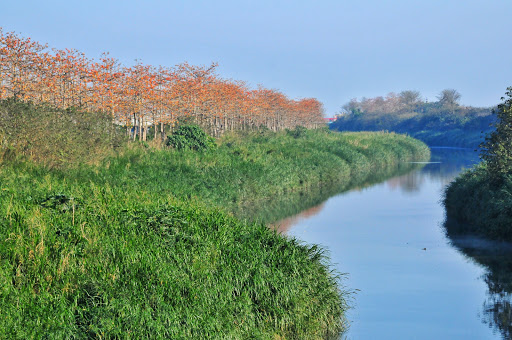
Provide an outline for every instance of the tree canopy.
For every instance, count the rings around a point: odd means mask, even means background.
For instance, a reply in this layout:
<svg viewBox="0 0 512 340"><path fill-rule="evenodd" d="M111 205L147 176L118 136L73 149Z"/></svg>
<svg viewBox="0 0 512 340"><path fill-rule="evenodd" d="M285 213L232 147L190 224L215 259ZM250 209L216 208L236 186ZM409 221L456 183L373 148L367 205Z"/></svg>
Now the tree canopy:
<svg viewBox="0 0 512 340"><path fill-rule="evenodd" d="M504 102L500 103L495 111L494 111L497 117L497 121L494 125L496 129L487 136L482 146L481 158L486 162L489 175L496 180L500 180L506 175L512 174L512 86L507 88L506 96L501 98Z"/></svg>
<svg viewBox="0 0 512 340"><path fill-rule="evenodd" d="M442 91L441 91L437 98L438 98L439 102L441 106L449 110L453 113L455 109L459 104L458 103L461 97L461 95L457 90L453 89L446 89Z"/></svg>
<svg viewBox="0 0 512 340"><path fill-rule="evenodd" d="M49 104L58 108L78 107L89 112L107 112L118 125L137 126L141 129L149 124L154 125L161 124L173 125L181 118L191 118L214 135L218 135L228 130L265 126L273 130L280 130L297 126L311 127L324 126L322 119L323 106L316 98L291 99L278 90L261 87L252 90L245 82L222 78L216 73L217 63L201 66L191 65L186 62L172 67L146 65L140 62L132 66L124 66L106 53L98 60L90 59L77 50L71 49L58 50L20 36L13 32L3 32L0 27L0 99L13 98L18 100Z"/></svg>

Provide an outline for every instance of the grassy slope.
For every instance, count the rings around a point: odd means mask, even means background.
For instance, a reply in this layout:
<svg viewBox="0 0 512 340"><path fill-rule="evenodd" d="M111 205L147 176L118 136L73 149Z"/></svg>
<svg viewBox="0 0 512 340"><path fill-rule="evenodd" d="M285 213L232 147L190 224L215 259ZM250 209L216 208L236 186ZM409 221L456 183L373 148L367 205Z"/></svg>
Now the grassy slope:
<svg viewBox="0 0 512 340"><path fill-rule="evenodd" d="M226 136L221 141L218 149L210 152L198 153L192 151L172 152L156 152L149 150L145 153L138 150L129 151L124 157L108 160L108 170L101 171L96 175L94 180L100 183L109 183L153 192L170 191L178 198L195 198L201 201L235 210L241 205L252 204L269 197L274 197L326 184L330 186L365 180L372 172L389 168L396 168L397 163L419 158L426 159L429 155L428 149L420 142L401 135L377 133L358 133L340 134L322 131L309 131L304 137L294 138L285 133L276 134L268 132L245 135Z"/></svg>
<svg viewBox="0 0 512 340"><path fill-rule="evenodd" d="M361 181L378 168L393 167L397 162L428 157L428 149L416 140L393 134L336 134L323 131L311 131L298 139L286 134L256 133L244 137L226 136L215 151L200 153L135 148L108 160L100 167L83 166L63 171L47 169L25 163L3 166L0 171L0 293L1 301L0 338L39 338L45 334L55 338L115 337L132 338L149 337L288 338L319 338L343 329L347 295L339 290L338 274L331 272L321 249L274 233L262 224L247 223L206 206L220 206L232 210L239 205L326 183Z"/></svg>

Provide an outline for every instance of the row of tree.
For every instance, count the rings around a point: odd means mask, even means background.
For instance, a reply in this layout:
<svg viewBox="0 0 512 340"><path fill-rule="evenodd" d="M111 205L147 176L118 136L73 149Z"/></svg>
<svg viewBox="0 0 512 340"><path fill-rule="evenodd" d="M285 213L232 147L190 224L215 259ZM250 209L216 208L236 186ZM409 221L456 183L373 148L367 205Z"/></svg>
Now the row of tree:
<svg viewBox="0 0 512 340"><path fill-rule="evenodd" d="M355 114L368 113L372 114L377 113L388 113L415 112L435 109L453 113L460 107L459 102L461 95L457 90L451 89L445 89L439 93L437 97L438 101L431 103L424 101L419 91L408 90L403 91L398 94L391 92L385 97L379 96L372 98L367 98L363 97L360 102L356 98L352 99L342 107L342 113Z"/></svg>
<svg viewBox="0 0 512 340"><path fill-rule="evenodd" d="M331 128L342 131L379 131L384 130L407 134L423 141L429 145L440 146L438 145L476 148L482 142L485 134L493 130L492 124L496 118L492 113L492 108L480 108L458 104L461 96L457 90L447 89L440 92L436 101L429 102L423 99L419 91L403 91L398 94L390 93L386 97L362 98L362 100L353 99L342 108L342 114L338 116L337 120L331 124Z"/></svg>
<svg viewBox="0 0 512 340"><path fill-rule="evenodd" d="M11 32L4 32L0 27L0 99L13 98L19 100L50 104L59 108L78 107L93 112L108 112L116 123L134 131L133 136L145 140L148 125L154 125L155 138L158 130L164 137L165 125L173 126L179 119L190 118L214 135L219 135L228 130L246 129L264 126L273 130L302 126L310 128L322 125L323 105L314 98L293 100L277 90L262 88L252 89L244 82L221 78L216 72L217 64L197 66L184 63L171 67L145 65L139 62L133 66L124 66L104 53L98 61L88 58L82 53L73 49L57 50Z"/></svg>

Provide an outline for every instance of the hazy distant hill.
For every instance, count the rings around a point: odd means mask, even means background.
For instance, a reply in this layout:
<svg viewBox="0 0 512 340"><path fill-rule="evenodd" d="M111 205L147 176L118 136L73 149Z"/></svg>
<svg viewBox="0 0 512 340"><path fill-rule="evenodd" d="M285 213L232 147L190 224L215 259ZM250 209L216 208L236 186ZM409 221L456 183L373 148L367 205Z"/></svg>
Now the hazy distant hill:
<svg viewBox="0 0 512 340"><path fill-rule="evenodd" d="M377 131L384 130L407 134L423 141L431 146L453 146L475 148L484 140L486 134L494 128L490 125L496 120L491 108L478 108L459 105L460 94L456 91L448 89L441 92L436 102L427 102L422 100L418 91L404 91L399 94L392 93L385 97L364 98L360 101L353 99L343 107L343 114L331 125L331 129L343 131Z"/></svg>

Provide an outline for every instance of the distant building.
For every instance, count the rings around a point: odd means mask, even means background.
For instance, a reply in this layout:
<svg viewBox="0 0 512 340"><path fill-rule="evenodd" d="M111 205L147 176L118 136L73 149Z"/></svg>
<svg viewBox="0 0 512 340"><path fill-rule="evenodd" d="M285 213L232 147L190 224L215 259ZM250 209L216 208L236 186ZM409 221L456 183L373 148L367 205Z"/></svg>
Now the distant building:
<svg viewBox="0 0 512 340"><path fill-rule="evenodd" d="M336 117L328 117L330 118L325 117L323 118L324 122L327 122L325 123L329 124L333 122L338 118Z"/></svg>

